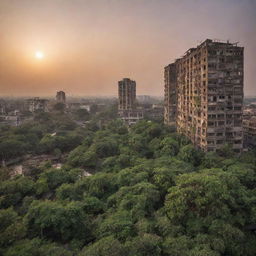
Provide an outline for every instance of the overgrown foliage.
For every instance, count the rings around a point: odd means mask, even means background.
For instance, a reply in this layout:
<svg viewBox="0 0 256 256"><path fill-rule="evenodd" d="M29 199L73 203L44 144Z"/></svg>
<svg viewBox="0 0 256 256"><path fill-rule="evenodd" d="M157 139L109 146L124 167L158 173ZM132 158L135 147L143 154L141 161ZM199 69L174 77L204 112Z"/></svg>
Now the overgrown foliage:
<svg viewBox="0 0 256 256"><path fill-rule="evenodd" d="M0 255L9 256L45 255L90 256L223 256L229 255L236 256L254 256L256 251L256 237L254 229L256 222L256 156L252 151L238 157L230 153L204 153L197 150L183 137L170 131L166 126L148 121L142 121L128 129L118 120L113 121L99 129L73 127L72 122L63 120L58 127L65 128L65 133L58 133L54 137L48 134L57 127L58 120L54 120L49 116L40 116L30 128L14 128L1 145L8 159L16 156L19 147L29 148L34 142L37 152L53 152L56 148L68 153L67 160L60 170L47 165L38 166L37 175L18 176L11 178L7 168L2 168L0 178ZM13 145L12 140L17 140L17 145ZM1 136L7 136L7 131ZM36 128L40 123L40 129Z"/></svg>

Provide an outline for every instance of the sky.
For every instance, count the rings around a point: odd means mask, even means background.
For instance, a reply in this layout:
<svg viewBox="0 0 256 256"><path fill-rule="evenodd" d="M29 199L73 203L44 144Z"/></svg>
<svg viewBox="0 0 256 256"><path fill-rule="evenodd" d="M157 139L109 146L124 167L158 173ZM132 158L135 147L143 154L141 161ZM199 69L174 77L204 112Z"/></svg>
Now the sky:
<svg viewBox="0 0 256 256"><path fill-rule="evenodd" d="M0 96L54 96L57 90L64 90L68 96L108 96L117 95L117 82L126 76L137 82L137 94L162 96L164 91L163 70L165 66L184 54L186 50L197 45L208 38L212 39L229 40L245 47L245 95L249 96L256 95L256 81L255 77L256 67L256 0L0 0ZM35 51L43 51L44 59L35 58Z"/></svg>

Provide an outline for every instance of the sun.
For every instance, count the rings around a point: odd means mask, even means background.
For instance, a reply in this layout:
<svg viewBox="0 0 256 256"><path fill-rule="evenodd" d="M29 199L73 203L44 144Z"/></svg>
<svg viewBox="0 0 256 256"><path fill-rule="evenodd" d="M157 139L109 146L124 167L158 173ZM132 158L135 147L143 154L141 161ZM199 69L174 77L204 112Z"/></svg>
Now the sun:
<svg viewBox="0 0 256 256"><path fill-rule="evenodd" d="M43 59L44 57L44 53L41 51L36 51L35 54L35 58L39 59Z"/></svg>

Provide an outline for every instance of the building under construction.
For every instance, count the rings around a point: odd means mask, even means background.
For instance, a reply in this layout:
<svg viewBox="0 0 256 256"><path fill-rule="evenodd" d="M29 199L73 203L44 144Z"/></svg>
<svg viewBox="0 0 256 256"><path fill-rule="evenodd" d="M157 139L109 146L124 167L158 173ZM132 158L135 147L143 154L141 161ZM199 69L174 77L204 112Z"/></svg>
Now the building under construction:
<svg viewBox="0 0 256 256"><path fill-rule="evenodd" d="M205 151L215 151L229 143L236 152L241 152L243 148L242 110L243 102L243 84L244 72L243 57L244 48L239 46L235 43L214 41L208 39L196 47L189 49L182 58L177 59L175 62L165 67L165 123L169 125L175 123L178 132L183 134L191 140L194 145Z"/></svg>

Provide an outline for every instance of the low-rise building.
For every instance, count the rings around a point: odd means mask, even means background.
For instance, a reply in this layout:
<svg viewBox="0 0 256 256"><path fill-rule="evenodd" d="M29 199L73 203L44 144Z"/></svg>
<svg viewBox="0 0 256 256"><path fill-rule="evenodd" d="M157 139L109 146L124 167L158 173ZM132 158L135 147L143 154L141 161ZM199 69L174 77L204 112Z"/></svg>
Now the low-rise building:
<svg viewBox="0 0 256 256"><path fill-rule="evenodd" d="M39 97L34 97L36 98L29 99L26 101L28 110L33 113L33 112L37 111L41 111L46 112L48 111L48 100L44 99L40 99Z"/></svg>
<svg viewBox="0 0 256 256"><path fill-rule="evenodd" d="M256 116L251 116L250 118L246 119L243 120L244 140L244 143L246 148L256 146Z"/></svg>

